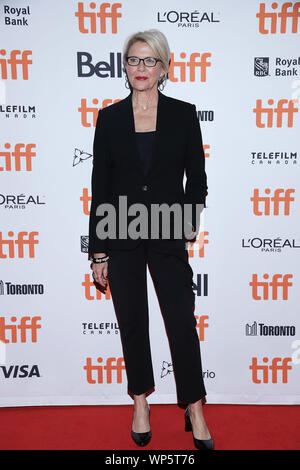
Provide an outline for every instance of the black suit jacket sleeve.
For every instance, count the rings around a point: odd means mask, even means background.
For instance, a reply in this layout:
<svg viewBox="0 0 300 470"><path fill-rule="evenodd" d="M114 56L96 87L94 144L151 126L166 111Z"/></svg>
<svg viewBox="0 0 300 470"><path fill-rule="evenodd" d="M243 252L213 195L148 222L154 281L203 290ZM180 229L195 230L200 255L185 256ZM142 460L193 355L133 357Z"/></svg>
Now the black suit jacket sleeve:
<svg viewBox="0 0 300 470"><path fill-rule="evenodd" d="M200 221L200 213L197 209L196 204L204 204L204 208L206 206L205 202L207 193L207 178L205 170L205 156L203 148L202 136L199 121L198 119L195 105L191 105L191 109L188 136L188 145L185 157L185 162L186 180L184 201L187 203L192 204L192 220L191 222L196 232L198 232Z"/></svg>
<svg viewBox="0 0 300 470"><path fill-rule="evenodd" d="M90 254L97 253L105 253L107 249L107 240L102 238L102 240L97 237L96 228L97 224L104 216L97 216L96 211L99 204L105 203L109 202L109 193L111 181L111 170L109 160L109 149L108 147L105 118L103 120L103 111L99 109L97 120L94 137L93 148L93 167L91 179L92 200L91 202L89 224L89 246L88 250Z"/></svg>

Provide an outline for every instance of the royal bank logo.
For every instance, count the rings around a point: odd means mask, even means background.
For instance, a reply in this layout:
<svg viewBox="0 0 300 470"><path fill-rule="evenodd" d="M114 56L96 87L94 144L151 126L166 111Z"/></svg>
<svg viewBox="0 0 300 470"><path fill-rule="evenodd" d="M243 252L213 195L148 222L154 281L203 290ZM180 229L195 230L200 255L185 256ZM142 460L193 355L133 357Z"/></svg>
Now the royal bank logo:
<svg viewBox="0 0 300 470"><path fill-rule="evenodd" d="M2 6L3 10L3 14L4 25L7 26L14 26L12 27L21 26L29 26L28 23L29 16L31 15L30 8L29 6L23 7L13 7L8 5L4 5Z"/></svg>
<svg viewBox="0 0 300 470"><path fill-rule="evenodd" d="M254 75L258 77L264 77L269 75L269 57L255 57L254 60Z"/></svg>
<svg viewBox="0 0 300 470"><path fill-rule="evenodd" d="M276 57L272 62L272 72L270 73L270 57L254 57L254 75L257 77L273 76L278 77L299 77L300 56L296 57L288 58Z"/></svg>
<svg viewBox="0 0 300 470"><path fill-rule="evenodd" d="M246 323L245 330L245 335L248 336L295 336L296 332L296 327L293 325L266 325L263 323L257 323L256 321L251 325Z"/></svg>
<svg viewBox="0 0 300 470"><path fill-rule="evenodd" d="M89 237L87 236L82 235L81 237L80 235L80 239L81 251L83 253L88 253L88 247L89 241Z"/></svg>

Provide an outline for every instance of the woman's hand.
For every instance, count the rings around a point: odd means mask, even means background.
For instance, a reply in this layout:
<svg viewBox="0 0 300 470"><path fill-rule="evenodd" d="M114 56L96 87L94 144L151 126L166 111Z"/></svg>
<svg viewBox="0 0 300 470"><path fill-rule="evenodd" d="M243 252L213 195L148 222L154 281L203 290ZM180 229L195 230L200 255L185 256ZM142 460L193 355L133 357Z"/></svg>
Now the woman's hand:
<svg viewBox="0 0 300 470"><path fill-rule="evenodd" d="M92 262L91 267L93 271L93 275L95 282L99 283L102 287L106 288L107 287L108 267L108 261L105 262L101 263L93 263ZM93 256L98 257L103 257L107 255L104 253L99 253L101 254L96 254Z"/></svg>

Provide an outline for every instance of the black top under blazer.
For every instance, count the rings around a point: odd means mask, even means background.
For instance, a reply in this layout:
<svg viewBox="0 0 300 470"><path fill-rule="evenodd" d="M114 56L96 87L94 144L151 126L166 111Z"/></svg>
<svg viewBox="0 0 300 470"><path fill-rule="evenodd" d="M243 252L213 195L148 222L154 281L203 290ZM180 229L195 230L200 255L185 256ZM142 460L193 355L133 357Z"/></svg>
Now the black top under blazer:
<svg viewBox="0 0 300 470"><path fill-rule="evenodd" d="M109 249L132 249L140 243L141 237L135 240L130 238L120 239L118 233L119 196L127 195L127 210L133 203L143 203L150 209L152 203L161 204L188 203L193 204L192 220L190 221L198 231L200 214L196 213L196 204L205 204L207 193L207 179L205 169L205 158L200 127L195 105L181 100L166 96L158 90L158 101L156 127L152 156L149 169L145 176L138 151L135 133L135 127L132 103L132 91L126 98L107 107L99 110L95 131L93 147L93 167L91 181L92 197L89 222L89 253L104 253ZM96 215L97 206L103 203L110 203L115 207L117 216L117 227L116 238L99 239L96 233L97 223L106 215L100 216ZM183 233L182 239L172 239L172 233L173 225L170 221L170 239L159 239L154 242L166 249L174 247L182 247L186 241ZM127 216L127 225L138 216ZM183 189L184 170L186 174L186 185Z"/></svg>

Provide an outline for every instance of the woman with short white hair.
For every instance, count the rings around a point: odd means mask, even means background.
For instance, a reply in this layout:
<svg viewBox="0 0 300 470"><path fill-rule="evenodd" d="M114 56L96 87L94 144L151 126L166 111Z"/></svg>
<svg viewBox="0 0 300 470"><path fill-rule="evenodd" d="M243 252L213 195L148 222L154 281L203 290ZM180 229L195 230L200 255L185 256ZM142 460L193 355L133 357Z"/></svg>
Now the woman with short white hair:
<svg viewBox="0 0 300 470"><path fill-rule="evenodd" d="M150 348L146 269L148 265L162 310L170 345L178 399L187 405L185 412L185 431L193 431L194 443L198 449L213 450L214 444L203 416L202 407L206 392L203 379L199 341L194 313L195 299L193 288L193 271L188 261L187 240L195 240L199 225L199 206L203 209L207 192L207 182L201 132L195 105L184 101L169 97L161 93L167 80L171 54L166 36L156 28L136 33L127 38L123 51L123 61L125 73L125 86L131 91L127 97L99 111L94 138L94 155L92 179L92 198L89 228L89 252L92 256L92 268L95 281L105 290L108 278L112 298L119 325L128 382L128 391L135 401L131 433L133 440L140 446L147 445L151 438L150 420L150 409L145 397L155 388ZM176 222L171 221L167 224L171 232L169 238L164 238L159 229L159 238L114 237L111 232L102 237L104 230L100 229L104 216L97 213L97 207L104 203L111 203L120 216L120 207L117 203L121 196L127 196L129 204L141 204L149 210L156 204L177 204L181 209L190 204L192 210L188 224L181 223L185 230L181 237L174 236ZM185 170L187 179L184 192L182 182Z"/></svg>

